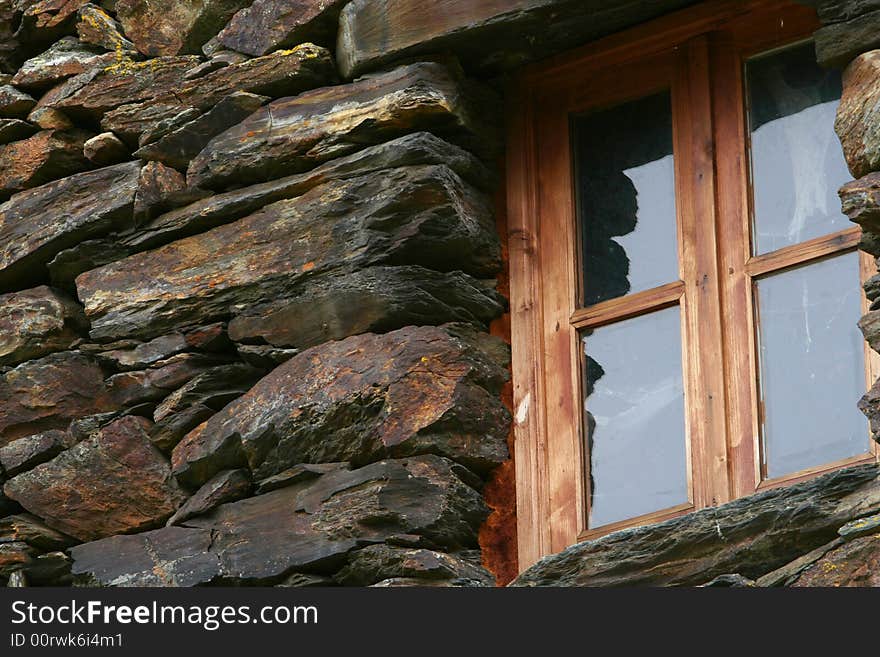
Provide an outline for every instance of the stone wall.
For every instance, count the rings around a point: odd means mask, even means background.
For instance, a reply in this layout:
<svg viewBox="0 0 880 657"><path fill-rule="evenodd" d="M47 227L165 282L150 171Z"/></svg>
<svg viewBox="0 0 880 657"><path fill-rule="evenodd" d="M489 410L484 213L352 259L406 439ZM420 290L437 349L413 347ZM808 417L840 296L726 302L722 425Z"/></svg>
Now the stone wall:
<svg viewBox="0 0 880 657"><path fill-rule="evenodd" d="M504 234L501 131L505 115L497 76L532 61L686 5L694 0L490 0L419 2L408 0L0 0L0 529L0 582L12 585L489 585L508 582L517 571L510 427ZM646 562L634 560L636 580L663 583L739 582L764 575L807 552L819 559L877 558L866 526L835 539L839 526L880 510L851 498L875 500L875 473L864 468L832 476L820 492L808 486L739 503L730 512L744 546L756 532L773 537L764 554L788 546L758 568L736 549L699 576L664 575L645 580ZM850 66L839 127L856 180L844 195L844 208L866 228L864 249L880 254L880 180L874 180L874 57L869 52ZM852 29L880 9L880 3L853 0L819 7L828 25L817 37L824 61L838 64L874 46L872 30ZM520 580L523 584L621 583L562 574L602 560L584 558L618 539L571 549ZM768 503L785 527L810 517L804 541L748 520ZM880 389L861 402L880 432ZM863 319L868 339L880 342L880 319ZM871 300L880 300L880 280L867 285ZM696 529L684 543L708 545Z"/></svg>
<svg viewBox="0 0 880 657"><path fill-rule="evenodd" d="M162 1L0 0L0 428L0 583L22 584L173 585L221 584L492 585L495 577L484 566L477 535L491 513L482 492L493 471L508 459L509 413L501 398L508 376L508 346L488 331L507 306L497 288L502 254L493 208L497 179L499 97L447 58L382 63L354 82L340 75L334 51L341 2Z"/></svg>

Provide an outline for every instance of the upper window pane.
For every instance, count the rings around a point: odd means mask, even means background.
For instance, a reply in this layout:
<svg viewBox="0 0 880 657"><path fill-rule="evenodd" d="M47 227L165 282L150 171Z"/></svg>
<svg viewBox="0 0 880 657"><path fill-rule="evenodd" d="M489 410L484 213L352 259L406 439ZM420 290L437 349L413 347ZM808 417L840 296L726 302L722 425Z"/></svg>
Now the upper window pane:
<svg viewBox="0 0 880 657"><path fill-rule="evenodd" d="M583 253L583 306L656 287L679 279L677 242L671 97L669 91L573 118L573 131L578 207Z"/></svg>
<svg viewBox="0 0 880 657"><path fill-rule="evenodd" d="M751 132L752 181L754 198L753 253L762 254L850 227L847 217L841 215L837 189L850 178L834 128L836 110L841 93L840 72L823 70L816 62L813 44L808 42L751 59L746 66L749 123Z"/></svg>

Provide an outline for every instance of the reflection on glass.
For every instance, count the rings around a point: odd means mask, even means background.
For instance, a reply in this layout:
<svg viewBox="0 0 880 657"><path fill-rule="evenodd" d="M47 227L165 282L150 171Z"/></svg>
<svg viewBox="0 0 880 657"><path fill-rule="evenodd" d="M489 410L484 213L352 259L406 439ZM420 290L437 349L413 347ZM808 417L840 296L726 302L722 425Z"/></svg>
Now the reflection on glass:
<svg viewBox="0 0 880 657"><path fill-rule="evenodd" d="M822 69L816 62L813 43L806 43L750 60L746 66L749 112L754 203L753 245L755 254L762 254L846 228L850 222L841 214L837 189L850 178L839 141L833 130L837 105L841 94L840 72Z"/></svg>
<svg viewBox="0 0 880 657"><path fill-rule="evenodd" d="M853 403L865 390L863 341L856 324L860 315L859 266L857 253L851 253L770 276L757 282L761 386L764 402L763 442L767 476L773 478L868 452L867 421Z"/></svg>
<svg viewBox="0 0 880 657"><path fill-rule="evenodd" d="M679 307L673 307L594 330L583 337L586 355L585 416L588 453L590 457L590 527L595 527L675 506L688 501L687 469Z"/></svg>
<svg viewBox="0 0 880 657"><path fill-rule="evenodd" d="M677 244L671 102L669 91L609 109L573 118L574 151L577 175L578 211L582 234L583 254L584 306L640 291L678 280Z"/></svg>

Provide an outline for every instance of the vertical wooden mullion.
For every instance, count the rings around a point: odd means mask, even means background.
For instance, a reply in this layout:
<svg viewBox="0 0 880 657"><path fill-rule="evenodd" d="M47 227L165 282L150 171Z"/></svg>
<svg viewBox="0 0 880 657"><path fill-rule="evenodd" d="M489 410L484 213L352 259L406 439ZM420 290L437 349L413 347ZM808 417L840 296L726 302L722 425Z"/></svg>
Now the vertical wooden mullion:
<svg viewBox="0 0 880 657"><path fill-rule="evenodd" d="M755 333L751 279L746 270L750 254L750 192L742 61L733 35L727 31L712 36L713 109L718 185L717 205L718 215L719 267L723 324L724 360L726 367L727 427L730 477L733 498L753 493L760 481L758 451L758 402Z"/></svg>
<svg viewBox="0 0 880 657"><path fill-rule="evenodd" d="M556 102L543 103L538 118L538 162L541 269L545 281L552 282L543 287L543 314L546 422L548 452L547 463L549 477L550 545L553 552L559 551L577 541L586 519L582 443L579 349L577 331L569 321L576 306L578 286L573 179L569 118L570 102L560 97Z"/></svg>
<svg viewBox="0 0 880 657"><path fill-rule="evenodd" d="M715 160L708 38L702 36L691 40L681 48L679 83L673 107L675 129L681 246L682 273L685 284L683 307L685 375L688 432L692 456L694 502L698 508L724 503L731 499L728 468L725 379L717 258Z"/></svg>
<svg viewBox="0 0 880 657"><path fill-rule="evenodd" d="M514 108L508 125L507 164L507 198L511 309L512 370L514 415L514 457L516 472L517 535L519 568L524 570L540 558L551 553L549 523L549 504L546 437L542 318L542 279L540 266L539 219L537 197L534 100L528 84L522 81L508 88L509 106Z"/></svg>

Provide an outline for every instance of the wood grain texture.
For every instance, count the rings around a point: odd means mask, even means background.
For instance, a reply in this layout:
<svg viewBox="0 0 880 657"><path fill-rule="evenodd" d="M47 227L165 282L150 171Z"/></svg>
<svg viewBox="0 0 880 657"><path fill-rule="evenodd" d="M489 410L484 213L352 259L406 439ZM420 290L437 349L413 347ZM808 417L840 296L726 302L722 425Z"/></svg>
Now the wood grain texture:
<svg viewBox="0 0 880 657"><path fill-rule="evenodd" d="M756 318L753 295L753 278L857 248L860 236L857 227L755 257L751 255L751 196L742 70L745 58L808 37L818 24L812 9L777 0L732 3L718 0L602 40L571 53L527 68L518 78L515 97L516 118L509 127L508 202L511 221L512 326L516 409L529 408L517 422L517 472L521 569L542 554L625 527L673 518L695 508L717 505L762 489L786 485L855 463L873 460L869 454L766 482L761 467ZM584 453L579 332L678 304L681 308L691 502L604 527L588 528L588 455ZM672 88L681 281L580 308L581 288L568 116L632 100L666 88ZM877 375L876 354L869 359L868 381ZM870 276L868 258L862 263L863 279Z"/></svg>

